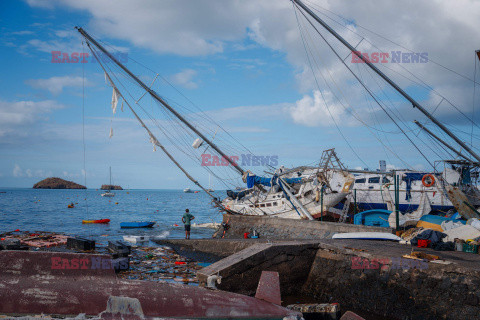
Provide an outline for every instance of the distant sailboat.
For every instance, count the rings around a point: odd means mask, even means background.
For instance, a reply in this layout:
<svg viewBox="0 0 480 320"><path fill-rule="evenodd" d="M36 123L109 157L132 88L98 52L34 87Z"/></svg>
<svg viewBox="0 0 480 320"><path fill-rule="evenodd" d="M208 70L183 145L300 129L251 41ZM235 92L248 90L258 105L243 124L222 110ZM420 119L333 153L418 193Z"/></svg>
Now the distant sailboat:
<svg viewBox="0 0 480 320"><path fill-rule="evenodd" d="M190 188L186 188L182 191L185 193L193 193L193 192Z"/></svg>
<svg viewBox="0 0 480 320"><path fill-rule="evenodd" d="M109 191L111 190L106 190L106 192L101 194L102 197L114 197L115 195L116 194ZM112 186L111 171L111 166L110 169L110 180L109 184L110 188Z"/></svg>
<svg viewBox="0 0 480 320"><path fill-rule="evenodd" d="M215 190L211 188L211 174L209 174L209 185L207 191L210 192L215 192Z"/></svg>

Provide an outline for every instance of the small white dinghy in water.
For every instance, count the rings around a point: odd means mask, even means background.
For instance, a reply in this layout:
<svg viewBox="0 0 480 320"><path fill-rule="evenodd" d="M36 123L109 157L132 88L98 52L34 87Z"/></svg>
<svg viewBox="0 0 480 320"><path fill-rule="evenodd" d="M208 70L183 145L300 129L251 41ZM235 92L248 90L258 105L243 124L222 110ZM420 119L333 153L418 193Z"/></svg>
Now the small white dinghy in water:
<svg viewBox="0 0 480 320"><path fill-rule="evenodd" d="M123 236L124 241L128 241L128 242L136 244L137 243L141 243L148 242L150 237L148 236Z"/></svg>
<svg viewBox="0 0 480 320"><path fill-rule="evenodd" d="M354 232L352 233L338 233L334 235L333 235L332 239L346 239L377 240L383 240L398 241L402 240L401 238L393 234L384 232Z"/></svg>

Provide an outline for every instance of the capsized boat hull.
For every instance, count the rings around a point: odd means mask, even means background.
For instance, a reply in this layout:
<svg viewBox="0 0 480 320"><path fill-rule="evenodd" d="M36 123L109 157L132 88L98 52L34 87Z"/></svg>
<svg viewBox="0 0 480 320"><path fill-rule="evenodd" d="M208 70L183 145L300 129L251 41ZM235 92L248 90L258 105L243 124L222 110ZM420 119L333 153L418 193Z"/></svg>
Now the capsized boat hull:
<svg viewBox="0 0 480 320"><path fill-rule="evenodd" d="M388 210L384 210L379 209L375 210L370 210L359 213L354 216L354 224L357 225L375 226L380 227L390 227L389 224L388 219L391 213L392 212Z"/></svg>

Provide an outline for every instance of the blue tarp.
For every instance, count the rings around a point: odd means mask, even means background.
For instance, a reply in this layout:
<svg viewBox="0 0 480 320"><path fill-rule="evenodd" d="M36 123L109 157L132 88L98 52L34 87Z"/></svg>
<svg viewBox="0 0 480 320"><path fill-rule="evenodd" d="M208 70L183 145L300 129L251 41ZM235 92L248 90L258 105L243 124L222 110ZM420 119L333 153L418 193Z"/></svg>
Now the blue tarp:
<svg viewBox="0 0 480 320"><path fill-rule="evenodd" d="M254 175L248 175L247 178L247 188L251 188L256 184L260 184L266 186L272 186L272 178L262 177ZM291 184L296 183L300 183L302 179L300 178L288 178L284 179L286 183ZM273 177L273 184L276 185L276 181L277 177Z"/></svg>

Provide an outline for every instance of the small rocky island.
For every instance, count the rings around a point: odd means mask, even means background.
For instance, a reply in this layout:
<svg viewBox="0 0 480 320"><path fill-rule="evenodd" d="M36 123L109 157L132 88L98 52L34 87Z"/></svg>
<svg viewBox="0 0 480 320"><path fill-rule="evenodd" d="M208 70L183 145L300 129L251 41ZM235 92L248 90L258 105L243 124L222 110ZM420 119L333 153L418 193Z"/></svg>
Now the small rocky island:
<svg viewBox="0 0 480 320"><path fill-rule="evenodd" d="M124 189L120 186L116 185L105 185L105 184L101 186L101 190L122 190Z"/></svg>
<svg viewBox="0 0 480 320"><path fill-rule="evenodd" d="M69 181L59 178L55 177L51 177L43 180L37 183L33 186L33 188L38 189L86 189L86 187L71 181Z"/></svg>

